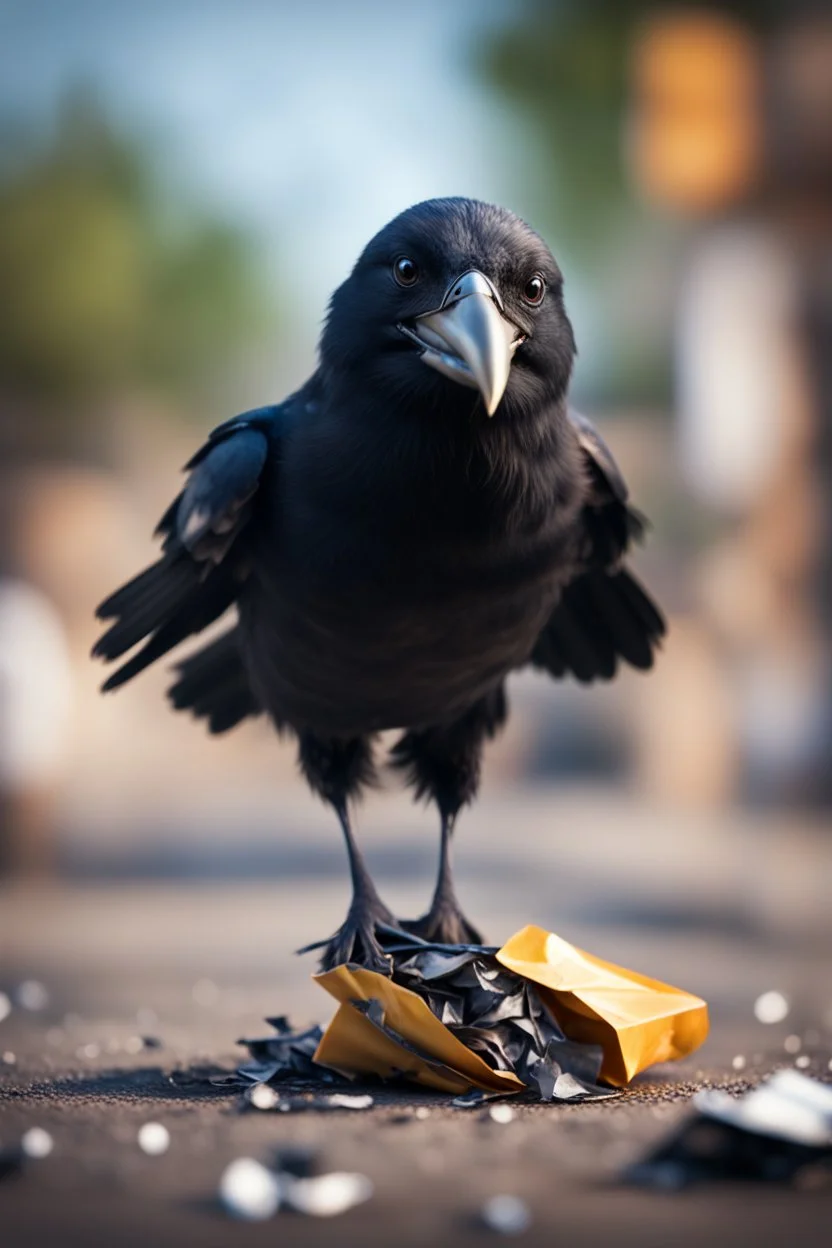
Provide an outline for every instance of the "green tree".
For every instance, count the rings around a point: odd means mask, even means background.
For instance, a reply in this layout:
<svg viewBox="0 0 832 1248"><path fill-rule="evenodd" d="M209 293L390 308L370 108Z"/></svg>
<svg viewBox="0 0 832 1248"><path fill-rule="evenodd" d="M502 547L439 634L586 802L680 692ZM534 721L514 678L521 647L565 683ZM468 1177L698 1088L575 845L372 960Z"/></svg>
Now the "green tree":
<svg viewBox="0 0 832 1248"><path fill-rule="evenodd" d="M240 348L268 324L273 312L261 285L254 243L232 226L174 203L157 180L150 152L139 142L115 132L96 98L85 92L71 94L61 107L51 142L19 141L0 173L0 372L4 392L44 399L88 400L105 393L148 384L187 398L211 386L231 368Z"/></svg>
<svg viewBox="0 0 832 1248"><path fill-rule="evenodd" d="M629 52L638 29L649 15L680 7L665 0L530 0L516 9L516 18L481 47L478 65L488 81L520 107L533 126L545 164L537 180L542 212L549 214L582 262L592 266L604 257L604 238L634 214L635 206L622 163L622 134L628 99ZM777 17L777 0L701 0L694 6L736 18L753 29L763 30Z"/></svg>

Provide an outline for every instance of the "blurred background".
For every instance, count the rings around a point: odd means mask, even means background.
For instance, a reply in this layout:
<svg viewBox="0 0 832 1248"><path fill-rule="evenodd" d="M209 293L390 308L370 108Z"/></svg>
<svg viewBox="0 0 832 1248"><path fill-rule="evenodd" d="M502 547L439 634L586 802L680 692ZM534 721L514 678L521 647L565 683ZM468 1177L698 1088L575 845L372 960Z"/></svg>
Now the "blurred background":
<svg viewBox="0 0 832 1248"><path fill-rule="evenodd" d="M817 945L828 908L828 817L832 791L832 24L826 4L756 0L670 5L633 0L419 3L148 0L137 6L94 0L0 0L0 849L7 878L59 880L46 894L9 883L15 938L44 959L63 941L61 899L96 896L72 915L86 957L116 935L127 882L178 882L152 912L187 918L206 964L247 921L265 952L322 936L339 922L346 882L336 825L295 776L293 749L257 722L217 740L164 706L165 670L153 671L115 699L98 696L101 673L89 660L96 602L154 556L151 529L178 487L178 470L213 425L243 409L280 399L310 373L326 300L371 235L396 212L420 199L456 193L501 202L531 221L559 257L580 351L573 399L603 430L653 528L636 565L669 613L670 635L655 673L587 689L523 673L513 681L511 729L491 750L484 799L460 824L459 872L472 916L491 929L536 920L599 943L595 927L616 922L655 945L655 930L742 935L754 966L772 931ZM433 818L392 794L371 799L361 825L381 882L401 907L422 908L428 896L437 840ZM189 906L200 884L217 889L262 884L260 925L238 903L222 933ZM154 925L137 918L128 942L149 954ZM526 829L522 861L504 845L507 828Z"/></svg>

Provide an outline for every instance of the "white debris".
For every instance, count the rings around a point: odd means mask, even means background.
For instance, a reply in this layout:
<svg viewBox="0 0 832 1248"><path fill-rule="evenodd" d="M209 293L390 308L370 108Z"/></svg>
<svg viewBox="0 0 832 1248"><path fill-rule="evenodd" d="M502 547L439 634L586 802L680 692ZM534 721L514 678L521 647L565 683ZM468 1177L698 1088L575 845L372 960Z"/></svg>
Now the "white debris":
<svg viewBox="0 0 832 1248"><path fill-rule="evenodd" d="M9 1016L12 1010L12 1004L10 999L6 993L0 991L0 1022Z"/></svg>
<svg viewBox="0 0 832 1248"><path fill-rule="evenodd" d="M142 1037L138 1035L131 1035L124 1041L124 1049L126 1053L135 1055L143 1051L145 1046Z"/></svg>
<svg viewBox="0 0 832 1248"><path fill-rule="evenodd" d="M283 1200L286 1206L299 1213L315 1217L326 1217L337 1216L370 1199L374 1190L372 1182L362 1174L343 1172L332 1173L305 1178L296 1178L283 1174Z"/></svg>
<svg viewBox="0 0 832 1248"><path fill-rule="evenodd" d="M54 1146L52 1137L45 1129L38 1127L31 1127L23 1135L21 1141L22 1150L27 1157L34 1159L42 1159L48 1156L52 1151Z"/></svg>
<svg viewBox="0 0 832 1248"><path fill-rule="evenodd" d="M327 1104L332 1107L353 1110L362 1110L370 1108L374 1102L374 1098L370 1095L356 1095L336 1093L327 1098Z"/></svg>
<svg viewBox="0 0 832 1248"><path fill-rule="evenodd" d="M431 1113L430 1109L424 1105L415 1109L415 1117L419 1120L424 1120L430 1117Z"/></svg>
<svg viewBox="0 0 832 1248"><path fill-rule="evenodd" d="M784 1041L784 1048L787 1053L794 1054L798 1053L802 1047L802 1041L800 1036L796 1034L790 1034Z"/></svg>
<svg viewBox="0 0 832 1248"><path fill-rule="evenodd" d="M49 994L46 988L41 982L32 979L21 982L16 991L15 995L17 1002L23 1009L35 1012L45 1009L49 1003Z"/></svg>
<svg viewBox="0 0 832 1248"><path fill-rule="evenodd" d="M760 995L754 1003L754 1014L758 1021L764 1024L773 1024L783 1021L787 1016L790 1010L790 1003L784 994L775 990L770 990Z"/></svg>
<svg viewBox="0 0 832 1248"><path fill-rule="evenodd" d="M92 1060L96 1058L100 1055L100 1047L97 1043L92 1042L79 1046L76 1050L76 1056L83 1059Z"/></svg>
<svg viewBox="0 0 832 1248"><path fill-rule="evenodd" d="M251 1105L260 1110L273 1110L280 1100L278 1093L266 1083L257 1083L247 1093L248 1099Z"/></svg>
<svg viewBox="0 0 832 1248"><path fill-rule="evenodd" d="M517 1235L525 1231L531 1224L531 1214L525 1202L514 1196L502 1194L491 1197L483 1206L481 1212L482 1221L489 1229L504 1235Z"/></svg>
<svg viewBox="0 0 832 1248"><path fill-rule="evenodd" d="M745 1056L740 1054L735 1056L732 1060L732 1066L734 1070L741 1071L745 1069L747 1063Z"/></svg>
<svg viewBox="0 0 832 1248"><path fill-rule="evenodd" d="M224 1208L230 1216L246 1221L261 1221L272 1217L279 1208L281 1201L281 1182L278 1176L253 1158L244 1157L234 1160L223 1172L219 1185L219 1196Z"/></svg>
<svg viewBox="0 0 832 1248"><path fill-rule="evenodd" d="M516 1116L515 1110L510 1105L504 1104L499 1104L491 1107L488 1112L488 1115L491 1120L501 1125L506 1125L513 1121Z"/></svg>
<svg viewBox="0 0 832 1248"><path fill-rule="evenodd" d="M158 1156L163 1154L168 1150L170 1143L170 1136L166 1126L156 1122L149 1122L142 1125L138 1133L138 1143L143 1152L151 1156Z"/></svg>
<svg viewBox="0 0 832 1248"><path fill-rule="evenodd" d="M704 1090L695 1095L694 1104L700 1113L748 1132L773 1136L808 1146L825 1147L832 1145L832 1088L793 1070L780 1070L768 1080L738 1100L723 1091L714 1089Z"/></svg>
<svg viewBox="0 0 832 1248"><path fill-rule="evenodd" d="M795 1066L800 1069L807 1069L811 1064L811 1060L810 1056L805 1054L798 1057L795 1062Z"/></svg>

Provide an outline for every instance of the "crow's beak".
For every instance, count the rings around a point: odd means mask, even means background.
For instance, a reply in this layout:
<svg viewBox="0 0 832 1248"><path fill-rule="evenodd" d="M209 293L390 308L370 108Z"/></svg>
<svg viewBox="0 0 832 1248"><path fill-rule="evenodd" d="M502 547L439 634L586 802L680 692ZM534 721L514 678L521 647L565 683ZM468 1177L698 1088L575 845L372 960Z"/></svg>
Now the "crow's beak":
<svg viewBox="0 0 832 1248"><path fill-rule="evenodd" d="M424 362L453 380L480 391L488 416L494 414L504 394L514 353L524 338L523 332L505 317L498 292L489 279L477 270L469 270L452 282L439 309L420 315L409 326L402 324L398 328L421 347Z"/></svg>

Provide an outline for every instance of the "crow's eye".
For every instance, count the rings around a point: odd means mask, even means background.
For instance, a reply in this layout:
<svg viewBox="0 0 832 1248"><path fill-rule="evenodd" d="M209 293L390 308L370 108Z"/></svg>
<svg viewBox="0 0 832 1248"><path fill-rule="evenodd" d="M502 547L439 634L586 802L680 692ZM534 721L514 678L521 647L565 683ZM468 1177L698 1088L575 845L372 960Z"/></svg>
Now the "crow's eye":
<svg viewBox="0 0 832 1248"><path fill-rule="evenodd" d="M407 287L413 286L419 279L419 269L415 262L407 256L401 256L394 262L393 269L393 274L397 282L400 286Z"/></svg>
<svg viewBox="0 0 832 1248"><path fill-rule="evenodd" d="M534 306L538 305L542 302L546 288L544 280L539 274L534 274L526 283L523 290L523 297L527 303Z"/></svg>

